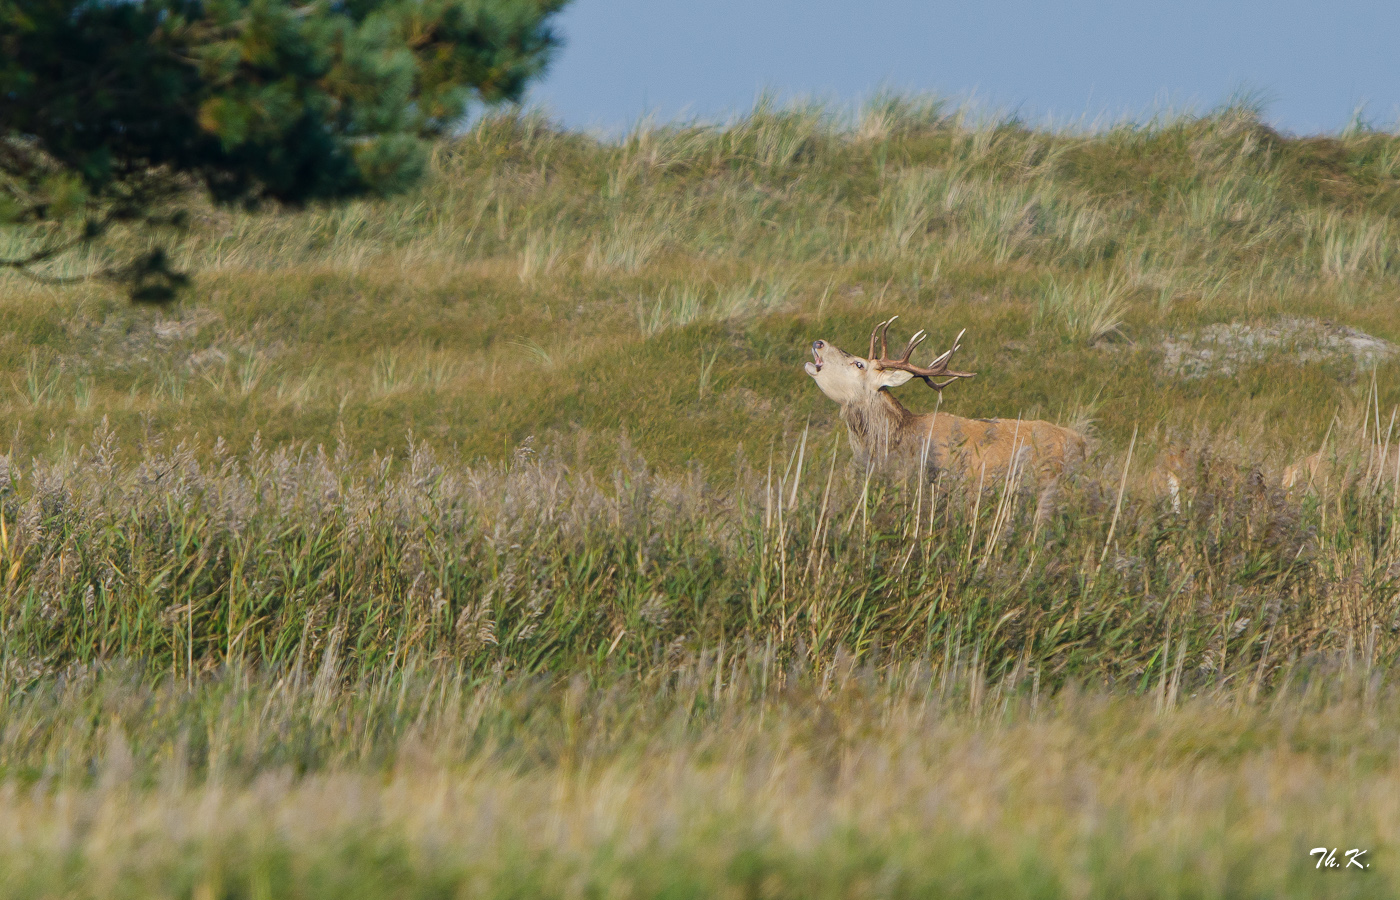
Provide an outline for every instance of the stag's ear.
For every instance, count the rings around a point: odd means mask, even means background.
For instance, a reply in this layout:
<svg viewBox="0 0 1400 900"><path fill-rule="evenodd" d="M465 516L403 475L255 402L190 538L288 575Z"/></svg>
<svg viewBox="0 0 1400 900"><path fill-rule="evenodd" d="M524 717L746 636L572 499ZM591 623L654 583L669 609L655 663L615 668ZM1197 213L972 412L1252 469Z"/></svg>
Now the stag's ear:
<svg viewBox="0 0 1400 900"><path fill-rule="evenodd" d="M906 383L914 377L912 373L899 369L888 368L877 371L877 375L879 387L884 388L891 388L900 386Z"/></svg>

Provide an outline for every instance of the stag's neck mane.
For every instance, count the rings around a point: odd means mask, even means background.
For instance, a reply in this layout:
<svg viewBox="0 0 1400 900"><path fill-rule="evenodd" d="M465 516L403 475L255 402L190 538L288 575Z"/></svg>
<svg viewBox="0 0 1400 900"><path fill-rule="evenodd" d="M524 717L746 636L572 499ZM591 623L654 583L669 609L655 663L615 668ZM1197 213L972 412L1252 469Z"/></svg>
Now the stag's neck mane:
<svg viewBox="0 0 1400 900"><path fill-rule="evenodd" d="M842 405L841 416L848 428L849 435L853 448L859 456L865 457L872 453L882 457L896 450L921 417L905 408L891 393L882 389L871 399L858 400Z"/></svg>

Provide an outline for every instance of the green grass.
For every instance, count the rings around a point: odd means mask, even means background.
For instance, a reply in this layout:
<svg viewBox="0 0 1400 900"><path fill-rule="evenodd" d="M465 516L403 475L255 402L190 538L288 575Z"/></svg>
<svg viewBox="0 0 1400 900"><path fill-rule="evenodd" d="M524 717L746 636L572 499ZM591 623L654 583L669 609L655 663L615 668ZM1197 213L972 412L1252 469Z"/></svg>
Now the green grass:
<svg viewBox="0 0 1400 900"><path fill-rule="evenodd" d="M1398 341L1400 138L1364 130L1305 140L1273 134L1248 107L1082 134L972 117L923 99L883 98L854 114L767 103L723 126L642 124L618 142L560 131L534 114L492 116L438 151L427 183L397 200L252 214L202 208L175 251L199 272L189 298L168 309L132 308L98 284L61 292L0 275L0 657L0 896L600 896L1377 897L1394 895L1400 501L1395 472L1367 470L1368 454L1389 449L1399 363L1299 362L1286 347L1242 359L1232 374L1180 379L1163 371L1161 340L1205 325L1316 317ZM873 324L894 314L943 343L967 327L958 364L979 374L950 388L941 409L968 416L1036 416L1087 429L1096 450L1039 519L1033 484L915 486L855 472L835 410L800 370L815 337L861 353ZM1324 443L1356 472L1318 494L1281 490L1279 470ZM1367 873L1314 871L1308 849L1370 847ZM1157 486L1168 455L1182 484L1178 510ZM929 410L934 395L913 387L906 402Z"/></svg>
<svg viewBox="0 0 1400 900"><path fill-rule="evenodd" d="M1062 486L1053 509L1039 517L1034 485L998 482L979 501L967 485L912 486L864 478L842 466L840 443L800 443L759 471L743 465L725 482L652 473L631 451L608 485L548 454L522 449L509 466L469 466L418 446L408 458L355 463L350 454L283 448L203 461L192 450L154 451L127 465L112 434L101 433L66 465L10 466L0 502L1 686L19 689L78 667L131 659L149 673L194 680L238 664L276 672L328 660L330 678L367 678L412 658L449 659L465 670L526 676L666 671L675 654L735 645L764 646L781 657L888 654L895 660L976 657L992 679L1059 685L1072 676L1141 693L1154 685L1203 689L1244 682L1258 694L1290 660L1357 650L1388 664L1398 653L1394 601L1400 506L1391 472L1301 502L1259 482L1246 463L1203 452L1182 470L1183 509L1151 494L1118 496L1117 473L1086 471Z"/></svg>

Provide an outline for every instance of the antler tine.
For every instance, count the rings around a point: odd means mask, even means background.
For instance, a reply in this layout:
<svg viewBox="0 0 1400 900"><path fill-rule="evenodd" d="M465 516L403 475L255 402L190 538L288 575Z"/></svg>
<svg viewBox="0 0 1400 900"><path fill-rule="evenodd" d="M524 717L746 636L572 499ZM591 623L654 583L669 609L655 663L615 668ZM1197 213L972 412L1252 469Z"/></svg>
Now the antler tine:
<svg viewBox="0 0 1400 900"><path fill-rule="evenodd" d="M881 360L890 354L885 348L885 343L889 338L889 328L899 316L895 315L876 325L874 332L871 332L871 353L868 360ZM875 357L875 335L879 335L879 356Z"/></svg>
<svg viewBox="0 0 1400 900"><path fill-rule="evenodd" d="M880 332L881 328L887 329L892 319L878 323L871 332L869 353L867 358L873 360L877 358L876 351L877 336Z"/></svg>
<svg viewBox="0 0 1400 900"><path fill-rule="evenodd" d="M928 337L924 330L921 330L912 336L907 344L900 361L907 363L913 351Z"/></svg>
<svg viewBox="0 0 1400 900"><path fill-rule="evenodd" d="M961 337L965 334L966 329L964 328L955 339L953 346L949 350L937 357L929 364L928 368L932 369L945 368L954 353L959 349Z"/></svg>

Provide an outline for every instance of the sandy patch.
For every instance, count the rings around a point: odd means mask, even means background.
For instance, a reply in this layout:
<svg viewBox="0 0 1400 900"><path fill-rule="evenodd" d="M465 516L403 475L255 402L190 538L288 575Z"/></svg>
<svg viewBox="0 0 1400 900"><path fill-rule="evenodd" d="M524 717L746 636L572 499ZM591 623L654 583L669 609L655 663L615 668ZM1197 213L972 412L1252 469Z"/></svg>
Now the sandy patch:
<svg viewBox="0 0 1400 900"><path fill-rule="evenodd" d="M1162 370L1169 376L1181 378L1198 378L1214 375L1232 376L1241 368L1281 353L1289 354L1299 363L1339 363L1357 368L1368 368L1395 356L1400 349L1397 345L1353 328L1313 319L1288 318L1261 324L1226 323L1167 335L1160 345L1163 352Z"/></svg>

